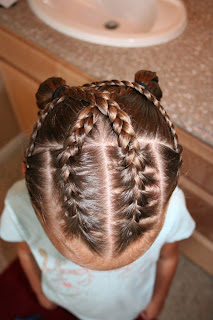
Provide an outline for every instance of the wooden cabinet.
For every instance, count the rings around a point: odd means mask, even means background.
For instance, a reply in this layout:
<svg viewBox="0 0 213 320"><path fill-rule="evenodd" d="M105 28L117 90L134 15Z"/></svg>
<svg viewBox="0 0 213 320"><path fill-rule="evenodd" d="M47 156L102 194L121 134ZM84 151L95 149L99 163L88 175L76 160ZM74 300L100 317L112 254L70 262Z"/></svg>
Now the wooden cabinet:
<svg viewBox="0 0 213 320"><path fill-rule="evenodd" d="M178 130L178 133L180 141L183 146L183 168L179 186L184 190L187 206L194 219L196 222L196 229L192 237L189 239L182 241L180 245L181 251L203 269L212 275L213 275L213 148L195 138L182 130Z"/></svg>
<svg viewBox="0 0 213 320"><path fill-rule="evenodd" d="M4 62L1 62L1 71L5 86L7 89L8 96L13 107L14 112L19 125L20 129L27 134L30 134L33 125L36 119L37 115L37 111L35 97L35 93L38 87L38 83L34 80L19 71L10 65Z"/></svg>
<svg viewBox="0 0 213 320"><path fill-rule="evenodd" d="M20 130L15 116L6 91L4 82L3 81L1 71L1 66L0 68L0 99L1 103L0 108L0 149L7 145L9 141L15 137L20 133Z"/></svg>
<svg viewBox="0 0 213 320"><path fill-rule="evenodd" d="M69 85L81 85L88 82L94 81L95 79L79 69L60 58L39 47L16 34L1 26L0 31L1 44L0 51L0 65L2 73L2 77L15 114L21 129L29 135L33 124L36 120L37 114L37 110L35 102L35 94L40 83L46 79L53 76L59 76L65 79Z"/></svg>

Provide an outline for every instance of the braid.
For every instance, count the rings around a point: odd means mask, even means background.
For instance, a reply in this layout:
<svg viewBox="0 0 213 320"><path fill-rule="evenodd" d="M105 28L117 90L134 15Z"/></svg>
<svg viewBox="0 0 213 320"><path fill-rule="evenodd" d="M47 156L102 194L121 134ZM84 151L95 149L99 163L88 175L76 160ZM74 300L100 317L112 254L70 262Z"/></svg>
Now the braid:
<svg viewBox="0 0 213 320"><path fill-rule="evenodd" d="M111 80L111 81L98 82L94 82L91 84L87 84L84 86L93 88L101 87L106 85L117 86L124 87L122 86L130 87L136 90L143 95L156 106L164 118L171 132L173 139L173 144L174 150L178 153L182 152L181 151L179 146L178 139L174 126L170 118L165 110L156 97L151 93L144 87L136 82L124 81L115 80Z"/></svg>
<svg viewBox="0 0 213 320"><path fill-rule="evenodd" d="M100 116L102 114L108 117L112 125L114 131L118 137L118 144L123 151L124 162L131 172L132 178L134 182L133 185L134 203L135 209L133 213L133 219L137 222L139 222L139 212L137 206L137 201L141 187L141 180L138 173L142 170L142 166L141 161L138 155L140 148L133 128L129 117L120 107L117 102L111 99L109 92L105 91L103 92L91 91L91 89L76 87L78 88L70 88L69 96L75 99L80 99L88 102L91 104L81 111L75 124L71 129L70 134L65 141L63 152L59 155L64 184L64 200L70 203L70 199L75 199L74 195L76 192L76 188L73 183L73 179L70 178L70 173L72 176L72 170L69 164L70 162L70 158L77 155L84 142L85 138L90 132ZM72 208L75 208L75 212L71 214L75 216L78 212L76 203L72 202Z"/></svg>
<svg viewBox="0 0 213 320"><path fill-rule="evenodd" d="M60 227L67 236L75 236L81 238L88 247L99 254L108 252L115 256L120 253L132 242L138 239L151 229L155 224L159 226L160 216L171 194L176 186L181 162L181 148L172 122L159 101L162 93L157 84L158 80L157 75L143 72L138 77L138 81L142 80L142 85L136 82L112 80L112 81L97 82L79 87L67 87L63 79L59 78L48 79L41 85L37 95L38 104L41 110L31 136L28 148L25 153L27 166L26 181L31 198L39 212L47 217L46 222L51 218L50 196L54 190L56 194L56 211L60 220ZM146 74L145 83L148 86L152 85L152 95L143 85L143 78ZM103 136L107 142L102 149L102 128ZM55 92L61 96L52 101ZM143 144L139 142L139 138L143 138ZM102 182L106 177L106 187ZM131 118L135 122L134 130ZM145 97L138 95L135 90Z"/></svg>
<svg viewBox="0 0 213 320"><path fill-rule="evenodd" d="M57 99L47 104L45 108L44 109L39 111L38 115L38 119L33 128L29 143L29 147L26 150L25 155L26 161L27 163L27 158L31 156L33 153L35 146L35 141L37 137L39 131L41 127L41 126L48 114L55 106L64 101L65 97L62 97Z"/></svg>

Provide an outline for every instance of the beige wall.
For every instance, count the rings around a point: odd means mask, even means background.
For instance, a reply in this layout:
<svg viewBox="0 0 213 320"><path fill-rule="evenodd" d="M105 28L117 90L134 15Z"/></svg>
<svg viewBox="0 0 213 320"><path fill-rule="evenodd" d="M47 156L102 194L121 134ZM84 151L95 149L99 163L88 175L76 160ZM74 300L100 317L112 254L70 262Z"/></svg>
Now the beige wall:
<svg viewBox="0 0 213 320"><path fill-rule="evenodd" d="M14 114L8 98L4 84L1 75L0 76L0 148L2 147L20 132L20 130Z"/></svg>

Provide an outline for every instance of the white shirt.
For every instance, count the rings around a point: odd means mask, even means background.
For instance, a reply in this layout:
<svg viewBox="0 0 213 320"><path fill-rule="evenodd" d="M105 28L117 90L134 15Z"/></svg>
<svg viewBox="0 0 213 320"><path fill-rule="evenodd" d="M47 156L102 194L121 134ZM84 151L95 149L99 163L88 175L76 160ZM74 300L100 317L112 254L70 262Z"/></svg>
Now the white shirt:
<svg viewBox="0 0 213 320"><path fill-rule="evenodd" d="M68 260L59 253L50 241L40 224L32 207L24 180L21 180L13 185L7 195L5 202L5 207L0 222L0 237L5 240L18 242L23 241L27 242L42 272L42 288L44 293L50 300L63 307L74 314L79 318L83 320L132 320L147 306L151 299L155 281L156 265L161 249L164 244L178 241L189 237L192 233L195 227L195 223L191 217L186 207L184 195L180 189L176 188L170 200L165 221L162 229L158 236L148 251L136 261L124 267L109 271L96 271L87 269L75 264Z"/></svg>

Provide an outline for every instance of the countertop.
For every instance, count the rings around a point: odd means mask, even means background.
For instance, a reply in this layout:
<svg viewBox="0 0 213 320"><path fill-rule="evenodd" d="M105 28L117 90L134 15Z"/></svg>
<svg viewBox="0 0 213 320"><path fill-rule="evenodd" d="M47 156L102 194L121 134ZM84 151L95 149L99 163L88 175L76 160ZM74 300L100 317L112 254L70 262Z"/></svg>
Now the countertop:
<svg viewBox="0 0 213 320"><path fill-rule="evenodd" d="M145 69L156 71L159 77L163 95L162 103L174 122L179 126L206 143L213 146L213 54L213 4L212 0L199 1L200 0L185 0L188 16L188 23L184 33L177 38L165 44L142 48L121 48L99 45L82 41L69 37L58 32L46 25L35 16L29 7L26 0L19 0L17 4L8 9L0 8L0 24L14 31L25 38L48 50L55 55L59 56L98 79L105 80L107 79L134 80L134 74L141 69Z"/></svg>

